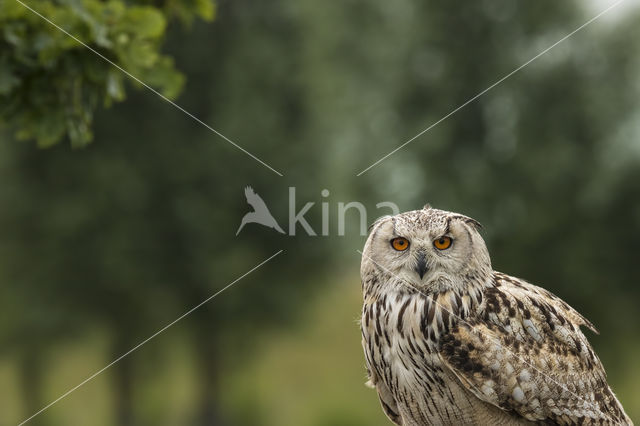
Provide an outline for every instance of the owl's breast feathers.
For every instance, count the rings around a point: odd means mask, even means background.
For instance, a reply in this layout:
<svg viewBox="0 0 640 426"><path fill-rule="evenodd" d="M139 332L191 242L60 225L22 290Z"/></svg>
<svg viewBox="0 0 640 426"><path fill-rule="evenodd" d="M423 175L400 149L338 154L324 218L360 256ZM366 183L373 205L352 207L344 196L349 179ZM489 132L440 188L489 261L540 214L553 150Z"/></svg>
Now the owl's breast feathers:
<svg viewBox="0 0 640 426"><path fill-rule="evenodd" d="M566 303L548 291L515 278L496 272L488 285L470 287L466 293L451 291L426 296L417 292L408 292L397 295L385 294L380 286L365 294L362 329L367 365L386 412L397 424L403 413L422 417L409 425L447 423L443 418L429 420L430 412L414 412L431 410L441 402L434 403L428 399L438 397L425 378L431 378L431 383L453 389L463 389L468 396L451 402L455 404L475 398L480 406L498 407L503 414L537 423L576 424L632 424L607 383L603 366L580 329L583 324L595 332L594 326ZM406 402L408 393L417 402L408 408Z"/></svg>

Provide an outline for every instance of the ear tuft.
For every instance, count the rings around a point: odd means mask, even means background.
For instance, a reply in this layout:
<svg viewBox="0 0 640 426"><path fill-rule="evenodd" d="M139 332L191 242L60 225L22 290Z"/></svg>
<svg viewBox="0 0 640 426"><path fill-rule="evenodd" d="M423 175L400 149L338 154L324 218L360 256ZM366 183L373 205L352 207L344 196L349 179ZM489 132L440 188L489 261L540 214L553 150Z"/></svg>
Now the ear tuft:
<svg viewBox="0 0 640 426"><path fill-rule="evenodd" d="M483 228L481 224L482 223L480 223L474 219L470 218L466 218L465 221L466 223L471 225L479 232Z"/></svg>
<svg viewBox="0 0 640 426"><path fill-rule="evenodd" d="M432 209L432 206L428 203L424 205L423 209L426 210Z"/></svg>

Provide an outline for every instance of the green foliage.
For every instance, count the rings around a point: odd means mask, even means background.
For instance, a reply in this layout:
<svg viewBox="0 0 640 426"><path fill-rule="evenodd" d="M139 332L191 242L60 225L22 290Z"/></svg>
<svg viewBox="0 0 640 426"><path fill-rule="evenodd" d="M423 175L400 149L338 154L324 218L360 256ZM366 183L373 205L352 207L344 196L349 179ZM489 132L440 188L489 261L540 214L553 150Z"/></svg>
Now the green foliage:
<svg viewBox="0 0 640 426"><path fill-rule="evenodd" d="M0 0L0 124L9 124L19 139L35 139L40 147L52 146L67 135L73 146L83 146L92 140L92 124L94 112L99 105L108 106L125 98L125 75L75 40L15 0ZM213 19L214 9L210 0L169 1L163 6L153 6L149 4L133 4L120 0L58 0L27 0L25 4L134 76L155 88L168 98L174 98L181 92L185 77L176 69L172 58L161 53L160 49L168 22L174 16L189 24L195 16L207 20Z"/></svg>

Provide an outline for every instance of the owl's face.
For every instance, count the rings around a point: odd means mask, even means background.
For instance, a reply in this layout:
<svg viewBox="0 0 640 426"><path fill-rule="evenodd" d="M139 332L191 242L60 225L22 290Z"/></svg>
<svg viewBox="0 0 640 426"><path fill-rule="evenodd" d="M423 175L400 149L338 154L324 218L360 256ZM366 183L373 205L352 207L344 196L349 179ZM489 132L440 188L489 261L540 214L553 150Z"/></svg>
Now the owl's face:
<svg viewBox="0 0 640 426"><path fill-rule="evenodd" d="M490 259L484 242L478 231L479 223L468 217L458 214L431 208L422 209L384 218L375 223L365 246L363 264L368 261L377 269L382 270L420 289L427 291L439 291L462 285L475 275L489 274L491 270Z"/></svg>

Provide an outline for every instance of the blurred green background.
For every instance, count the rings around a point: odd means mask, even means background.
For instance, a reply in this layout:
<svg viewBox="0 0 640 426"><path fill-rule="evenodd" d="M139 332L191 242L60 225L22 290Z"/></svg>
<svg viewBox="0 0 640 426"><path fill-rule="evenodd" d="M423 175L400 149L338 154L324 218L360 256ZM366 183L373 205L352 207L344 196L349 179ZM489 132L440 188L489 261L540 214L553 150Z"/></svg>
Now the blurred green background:
<svg viewBox="0 0 640 426"><path fill-rule="evenodd" d="M30 5L284 174L276 175L126 76L13 0L0 0L0 424L17 424L280 249L280 255L28 423L35 425L236 425L347 426L387 424L374 391L364 387L365 371L357 321L360 313L359 250L363 244L356 212L351 210L345 237L337 235L338 202L360 201L367 207L368 222L389 211L376 210L376 202L393 201L404 211L431 205L468 214L482 223L495 268L551 289L590 319L602 333L588 336L607 369L609 381L632 418L640 422L640 343L638 265L640 245L640 10L624 3L360 177L356 174L607 7L607 2L482 0L477 2L397 1L233 0L213 4L206 0L29 0ZM242 216L250 210L242 190L253 185L286 230L290 187L295 187L297 208L314 201L306 219L320 234L323 202L328 204L330 236L308 236L300 226L293 237L250 223L235 237Z"/></svg>

